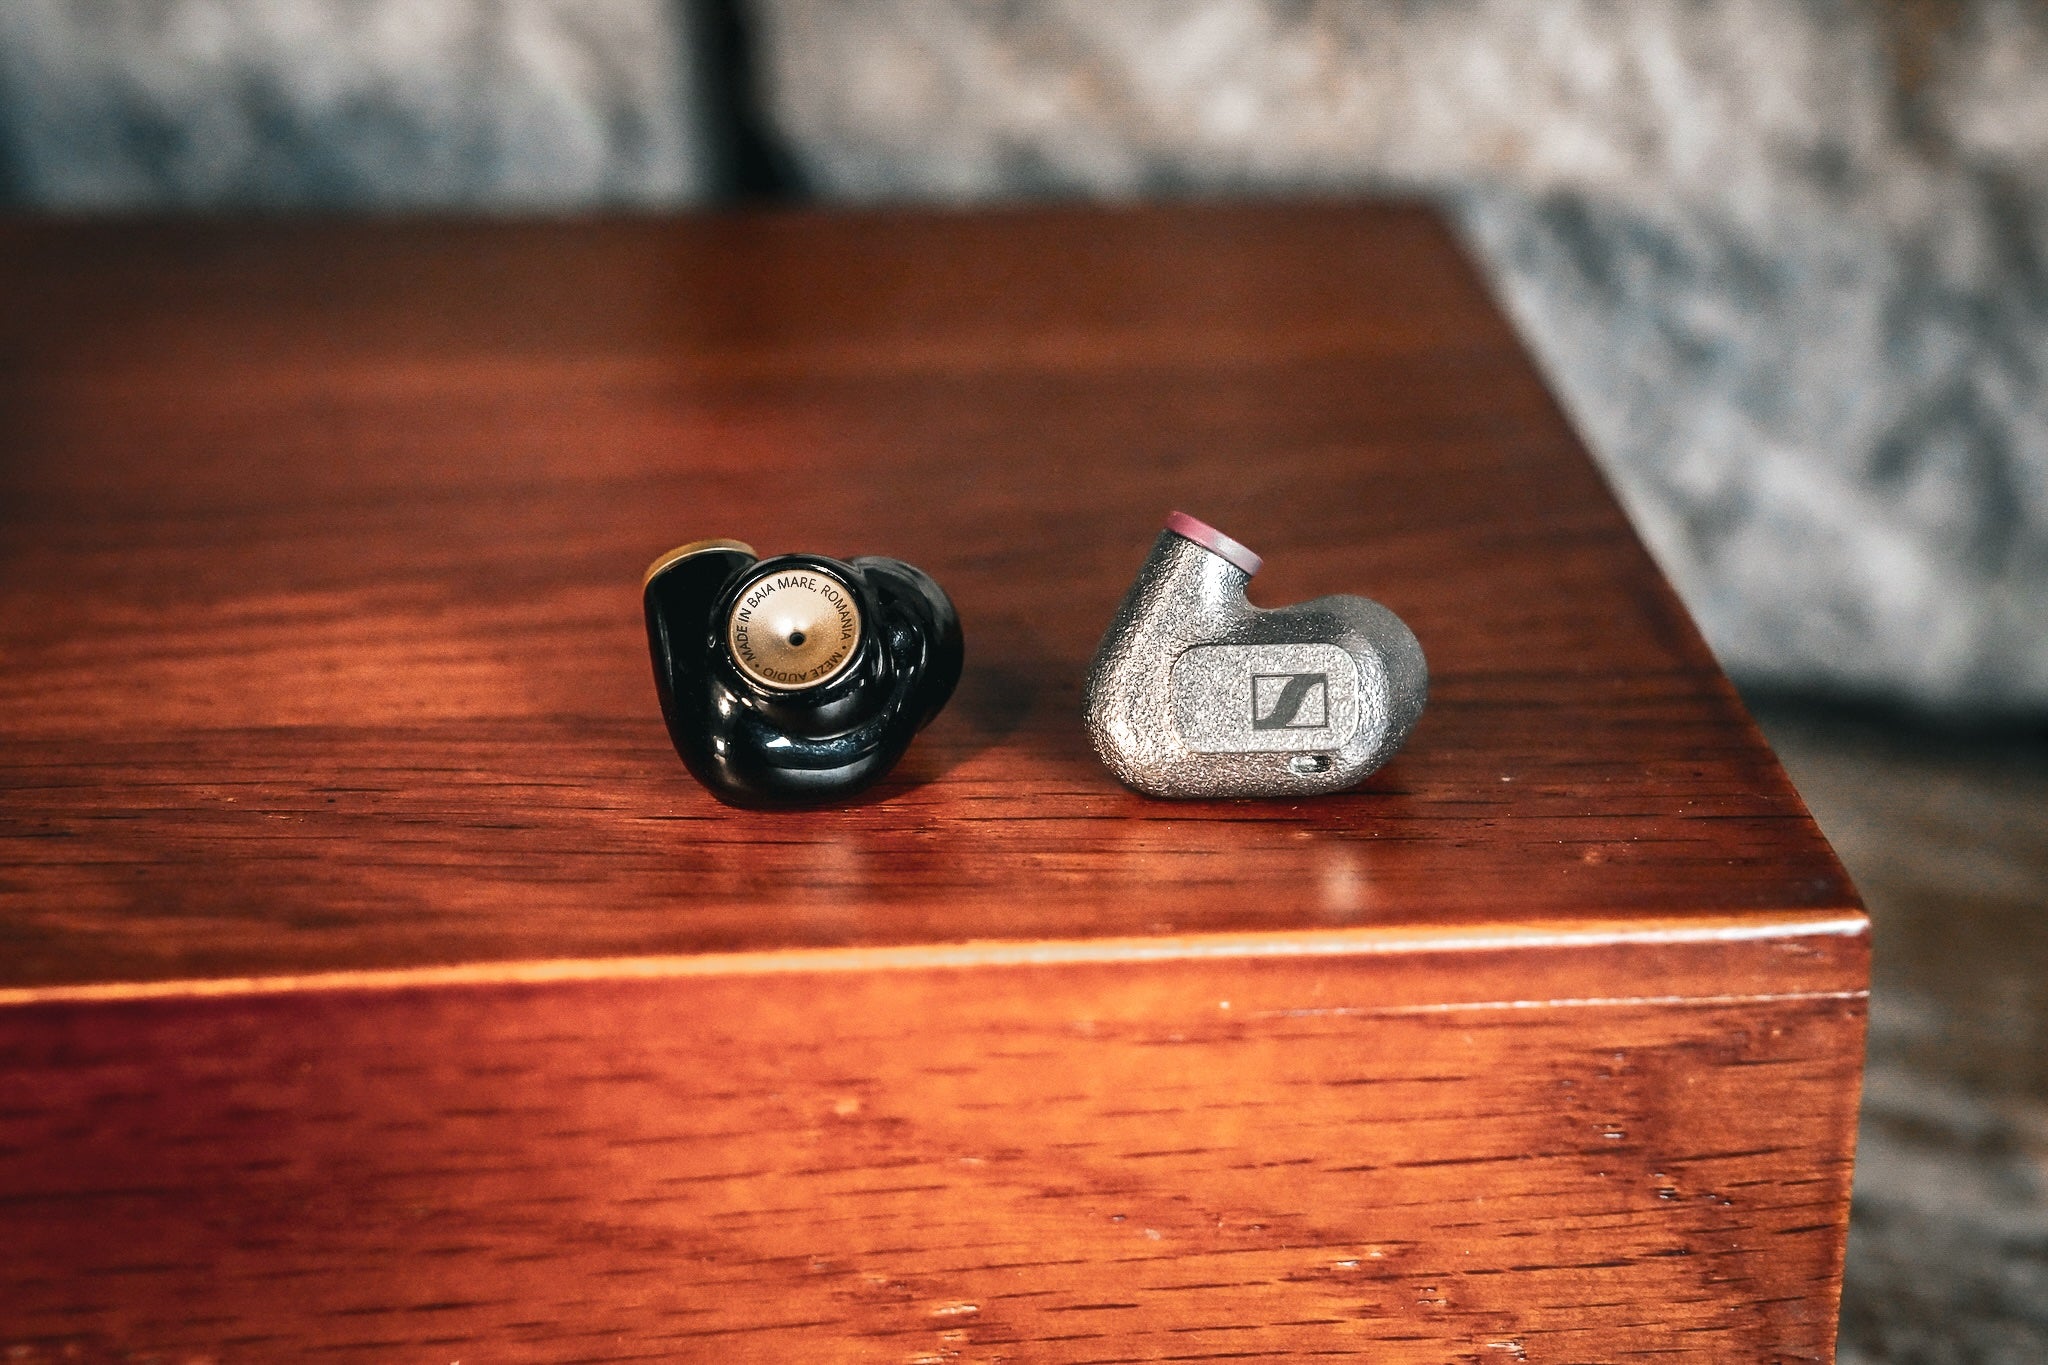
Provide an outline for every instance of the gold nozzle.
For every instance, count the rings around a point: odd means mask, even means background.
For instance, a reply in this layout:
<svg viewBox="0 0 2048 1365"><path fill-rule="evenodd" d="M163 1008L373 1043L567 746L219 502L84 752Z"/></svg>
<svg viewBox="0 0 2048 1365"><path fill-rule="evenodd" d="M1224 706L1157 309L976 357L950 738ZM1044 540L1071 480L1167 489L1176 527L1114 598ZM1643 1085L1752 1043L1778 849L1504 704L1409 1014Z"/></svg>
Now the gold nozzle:
<svg viewBox="0 0 2048 1365"><path fill-rule="evenodd" d="M769 570L746 584L735 601L725 629L732 660L752 681L776 691L798 691L824 684L850 665L861 639L863 619L849 584L819 568L798 565Z"/></svg>

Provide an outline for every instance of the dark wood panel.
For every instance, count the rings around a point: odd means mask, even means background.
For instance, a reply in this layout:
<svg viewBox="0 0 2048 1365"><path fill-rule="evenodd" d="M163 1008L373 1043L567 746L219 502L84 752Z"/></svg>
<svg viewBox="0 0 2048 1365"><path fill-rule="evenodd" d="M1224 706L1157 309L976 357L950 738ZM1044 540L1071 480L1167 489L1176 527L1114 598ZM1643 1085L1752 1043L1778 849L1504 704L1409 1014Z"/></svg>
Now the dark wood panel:
<svg viewBox="0 0 2048 1365"><path fill-rule="evenodd" d="M1432 217L1406 208L1300 207L762 216L600 224L86 225L0 227L0 713L0 984L16 986L562 955L1377 925L1798 912L1854 905L1838 868L1493 308ZM1262 602L1348 589L1381 597L1415 624L1436 673L1431 709L1405 754L1357 793L1299 805L1153 804L1118 789L1084 749L1077 700L1085 660L1167 508L1204 514L1266 554ZM959 600L970 646L962 693L869 803L796 817L728 812L692 785L665 746L639 631L637 573L657 551L708 534L778 549L899 553L931 569Z"/></svg>
<svg viewBox="0 0 2048 1365"><path fill-rule="evenodd" d="M1143 1360L1359 1353L1375 1361L1808 1360L1828 1358L1862 1033L1863 937L1853 919L1765 936L1699 928L1621 942L1410 944L1360 937L1347 953L1194 942L1092 963L1010 955L754 957L662 979L263 993L216 999L16 1007L0 1040L0 1198L9 1231L0 1279L0 1339L36 1359L120 1359L197 1350L218 1358L491 1359Z"/></svg>
<svg viewBox="0 0 2048 1365"><path fill-rule="evenodd" d="M1668 902L1671 879L1694 880L1684 913L1782 912L1839 904L1839 881L1785 887L1782 817L1759 807L1750 785L1754 756L1713 752L1713 733L1653 707L1582 723L1698 739L1698 756L1662 765L1679 790L1645 794L1642 768L1529 762L1513 752L1535 707L1510 689L1458 711L1456 692L1444 698L1438 738L1336 810L1276 805L1187 810L1147 804L1106 784L1077 733L1025 726L972 746L933 735L888 790L867 806L768 820L738 819L683 783L656 727L551 722L539 736L512 724L393 728L365 755L345 730L213 731L196 774L194 742L17 742L17 780L35 787L8 899L11 973L17 983L77 981L83 966L126 980L589 953L685 952L787 946L1557 920L1603 915L1635 923ZM1034 748L1026 791L997 745ZM1500 771L1479 787L1458 777L1490 759ZM105 774L111 769L131 794L110 809Z"/></svg>
<svg viewBox="0 0 2048 1365"><path fill-rule="evenodd" d="M373 369L458 366L467 361L638 356L686 366L861 371L1008 369L1023 361L1077 370L1174 356L1275 358L1332 349L1501 346L1510 334L1433 215L1418 208L1285 205L1216 208L768 213L590 223L402 221L0 223L12 305L0 318L0 358L36 368L70 367L158 380L192 365L276 373L352 360Z"/></svg>

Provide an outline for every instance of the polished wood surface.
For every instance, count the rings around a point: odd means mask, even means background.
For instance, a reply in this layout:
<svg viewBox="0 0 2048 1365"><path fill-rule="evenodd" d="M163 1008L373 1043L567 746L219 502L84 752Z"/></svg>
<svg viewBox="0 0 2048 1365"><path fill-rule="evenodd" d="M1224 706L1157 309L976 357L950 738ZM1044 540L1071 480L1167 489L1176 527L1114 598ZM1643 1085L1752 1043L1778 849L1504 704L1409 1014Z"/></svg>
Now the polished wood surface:
<svg viewBox="0 0 2048 1365"><path fill-rule="evenodd" d="M16 226L0 234L0 433L0 731L1 987L522 958L964 940L1827 910L1853 903L1840 871L1467 265L1422 212L1340 208L771 217L564 226ZM1416 628L1434 670L1430 710L1401 758L1351 795L1303 804L1159 804L1121 790L1089 754L1077 717L1085 662L1169 508L1201 514L1267 556L1254 596L1269 604L1347 589L1383 599ZM736 536L765 552L895 553L932 571L961 607L970 655L960 694L885 788L856 808L793 816L728 811L689 781L662 734L637 608L639 571L673 543Z"/></svg>
<svg viewBox="0 0 2048 1365"><path fill-rule="evenodd" d="M1854 1123L1860 941L1822 933L1742 948L1752 960L1802 949L1774 999L1725 995L1723 944L1582 944L1537 974L1512 947L1387 954L1368 973L1292 956L709 975L682 990L648 981L152 1001L53 1014L12 1053L10 1244L14 1336L273 1360L315 1344L333 1360L1173 1360L1355 1354L1374 1361L1806 1360L1826 1352L1850 1171L1839 1139Z"/></svg>
<svg viewBox="0 0 2048 1365"><path fill-rule="evenodd" d="M578 224L0 224L0 1209L0 1346L17 1358L650 1359L1116 1360L1363 1354L1374 1360L1826 1359L1831 1355L1867 980L1865 925L1845 877L1441 223L1415 208L1324 206L729 216ZM1402 756L1352 794L1300 803L1153 803L1120 789L1088 754L1077 714L1085 660L1168 509L1198 513L1266 555L1258 601L1359 590L1401 611L1431 656L1431 708ZM669 545L702 537L916 561L953 592L969 637L962 690L888 783L853 807L790 815L728 811L691 783L662 734L637 611L639 571Z"/></svg>

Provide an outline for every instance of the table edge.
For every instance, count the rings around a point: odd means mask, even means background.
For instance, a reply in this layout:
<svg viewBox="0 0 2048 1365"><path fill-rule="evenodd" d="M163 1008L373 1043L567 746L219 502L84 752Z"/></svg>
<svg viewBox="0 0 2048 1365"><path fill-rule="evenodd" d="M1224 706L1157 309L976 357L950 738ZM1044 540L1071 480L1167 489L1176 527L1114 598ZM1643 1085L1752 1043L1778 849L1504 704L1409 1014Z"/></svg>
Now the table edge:
<svg viewBox="0 0 2048 1365"><path fill-rule="evenodd" d="M1807 938L1868 939L1871 921L1860 908L1846 907L1644 919L1624 925L1593 920L1537 925L1511 922L1044 940L990 940L890 946L802 947L680 954L528 959L259 975L58 984L0 988L0 1009L49 1004L99 1004L431 989L716 978L1232 960L1297 960L1475 952L1729 944Z"/></svg>

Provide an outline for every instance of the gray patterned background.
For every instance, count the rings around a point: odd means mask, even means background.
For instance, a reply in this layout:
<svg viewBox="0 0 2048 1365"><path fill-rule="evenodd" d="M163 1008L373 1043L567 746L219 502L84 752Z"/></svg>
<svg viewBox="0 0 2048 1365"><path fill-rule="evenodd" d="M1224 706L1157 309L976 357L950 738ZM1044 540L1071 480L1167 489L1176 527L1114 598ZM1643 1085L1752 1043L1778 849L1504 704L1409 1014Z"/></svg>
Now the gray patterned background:
<svg viewBox="0 0 2048 1365"><path fill-rule="evenodd" d="M235 207L560 209L599 204L656 204L697 200L708 190L687 31L665 0L4 0L0 7L0 153L10 197L18 204L71 211Z"/></svg>

